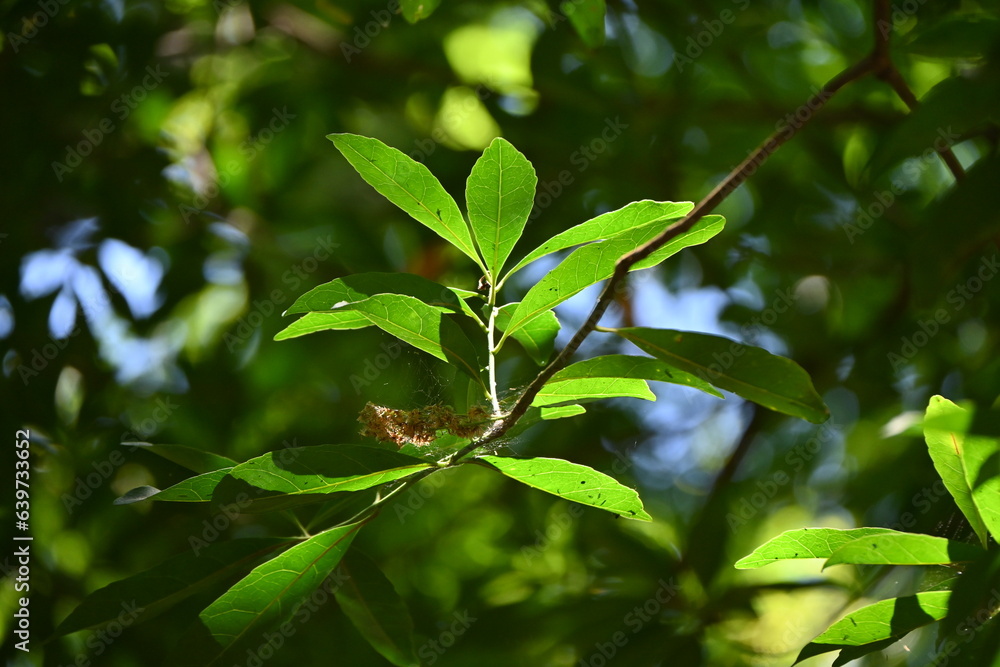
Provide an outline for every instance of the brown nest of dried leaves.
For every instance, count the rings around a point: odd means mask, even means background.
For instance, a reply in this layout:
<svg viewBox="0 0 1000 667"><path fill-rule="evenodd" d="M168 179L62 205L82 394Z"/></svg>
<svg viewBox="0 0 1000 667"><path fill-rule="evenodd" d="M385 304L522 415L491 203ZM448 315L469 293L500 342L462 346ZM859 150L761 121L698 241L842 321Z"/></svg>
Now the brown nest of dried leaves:
<svg viewBox="0 0 1000 667"><path fill-rule="evenodd" d="M478 406L471 408L467 414L458 414L450 406L433 405L411 410L401 410L367 403L359 415L358 420L362 425L361 435L373 437L381 441L392 442L399 446L409 443L417 445L428 445L434 441L438 432L442 430L459 437L475 438L484 432L490 421L490 413L485 409Z"/></svg>

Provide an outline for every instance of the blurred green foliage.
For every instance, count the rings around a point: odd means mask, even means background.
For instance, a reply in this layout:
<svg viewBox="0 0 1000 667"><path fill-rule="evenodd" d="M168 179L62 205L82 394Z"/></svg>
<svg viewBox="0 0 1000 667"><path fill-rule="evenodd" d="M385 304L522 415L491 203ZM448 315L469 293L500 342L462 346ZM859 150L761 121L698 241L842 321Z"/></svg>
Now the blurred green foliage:
<svg viewBox="0 0 1000 667"><path fill-rule="evenodd" d="M477 154L499 133L520 148L539 172L539 194L522 249L600 213L639 199L698 200L780 123L810 123L719 208L729 223L720 237L631 282L607 321L722 333L788 355L808 370L834 416L820 427L670 386L655 409L624 400L594 405L584 416L540 426L507 444L506 452L569 457L637 486L655 523L617 521L472 469L438 476L403 497L353 543L379 564L412 609L427 665L784 665L835 617L861 601L911 592L922 583L894 569L821 571L813 560L742 573L731 565L763 541L789 528L879 526L967 539L914 426L932 393L993 405L1000 382L997 270L1000 66L1000 2L989 0L899 3L892 14L893 58L923 104L911 114L887 85L871 77L848 86L816 118L799 106L815 88L869 51L874 32L868 4L851 0L610 3L601 35L585 17L602 3L472 3L246 2L226 0L60 2L4 1L0 75L6 169L0 185L0 343L4 429L32 429L32 653L14 651L10 623L16 599L7 551L0 597L2 650L13 665L159 665L184 641L190 619L225 588L197 595L151 623L137 622L111 642L86 631L41 644L87 593L216 537L294 535L300 530L290 518L171 504L112 505L112 499L142 483L164 488L186 477L185 469L121 442L181 443L241 461L284 446L358 442L356 416L367 401L403 408L458 401L455 375L408 347L382 368L388 336L365 330L273 343L285 310L305 289L359 271L407 271L472 291L480 278L471 265L364 185L323 136L334 131L373 136L425 163L457 197ZM265 664L387 664L360 639L330 597ZM860 664L926 665L937 657L933 633L921 632ZM936 140L951 146L969 174L957 183L934 152ZM511 362L501 368L510 388L529 381L533 366ZM595 335L586 353L619 353L618 343ZM992 658L965 650L948 664L987 665ZM570 322L583 320L587 291L563 310ZM516 297L542 274L527 277L506 287ZM13 525L11 503L3 501L2 525Z"/></svg>

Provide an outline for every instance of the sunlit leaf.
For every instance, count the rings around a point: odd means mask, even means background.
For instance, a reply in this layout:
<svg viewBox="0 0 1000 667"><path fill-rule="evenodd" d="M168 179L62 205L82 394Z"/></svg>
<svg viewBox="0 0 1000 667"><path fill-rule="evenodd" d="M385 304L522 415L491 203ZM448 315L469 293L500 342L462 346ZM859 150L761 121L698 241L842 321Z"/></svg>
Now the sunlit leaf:
<svg viewBox="0 0 1000 667"><path fill-rule="evenodd" d="M92 593L77 606L55 631L56 636L100 626L119 619L126 607L142 610L135 620L139 622L147 621L194 594L244 572L262 557L293 542L280 538L249 538L222 542L206 546L198 551L185 553L171 558L148 570L112 583Z"/></svg>
<svg viewBox="0 0 1000 667"><path fill-rule="evenodd" d="M477 350L461 328L438 309L410 296L391 294L380 294L361 301L348 304L338 309L361 312L378 327L411 345L455 366L476 380L480 380L480 364Z"/></svg>
<svg viewBox="0 0 1000 667"><path fill-rule="evenodd" d="M262 641L263 633L290 615L297 605L304 601L338 565L362 524L352 524L331 529L313 536L254 569L202 612L199 617L217 645L215 653L201 656L202 664L209 665L231 664L245 641Z"/></svg>
<svg viewBox="0 0 1000 667"><path fill-rule="evenodd" d="M534 458L515 458L487 455L476 458L488 463L505 475L525 484L571 501L605 510L629 518L651 521L650 517L645 511L636 491L621 484L609 476L585 466L558 459L538 457Z"/></svg>
<svg viewBox="0 0 1000 667"><path fill-rule="evenodd" d="M754 569L782 560L822 558L829 558L838 548L857 539L885 533L895 533L891 529L877 528L838 529L830 528L804 528L785 532L769 540L755 549L752 553L736 562L734 566L738 569Z"/></svg>
<svg viewBox="0 0 1000 667"><path fill-rule="evenodd" d="M543 387L532 405L546 405L567 400L559 397L575 394L592 399L606 398L613 396L631 396L655 401L655 396L648 389L645 380L658 381L693 387L722 398L721 393L709 384L690 374L672 367L663 361L648 357L625 355L605 355L575 363L557 372Z"/></svg>
<svg viewBox="0 0 1000 667"><path fill-rule="evenodd" d="M427 304L448 312L458 312L461 308L459 296L452 290L440 284L417 275L402 273L370 272L341 277L313 288L301 296L285 311L285 315L314 312L327 312L340 305L363 300L378 294L399 294L413 297Z"/></svg>
<svg viewBox="0 0 1000 667"><path fill-rule="evenodd" d="M622 208L606 213L559 233L528 254L504 276L504 281L511 275L528 264L551 253L582 244L611 238L651 223L660 222L681 218L694 207L692 202L658 202L650 200L641 200L627 205Z"/></svg>
<svg viewBox="0 0 1000 667"><path fill-rule="evenodd" d="M470 222L478 246L487 268L489 277L494 281L499 279L501 270L523 230L533 206L537 181L535 170L527 159L516 148L503 138L494 139L475 164L467 181L466 196Z"/></svg>
<svg viewBox="0 0 1000 667"><path fill-rule="evenodd" d="M644 328L622 328L614 331L646 352L721 389L729 391L768 408L816 423L824 422L829 417L829 411L815 390L807 373L793 361L772 354L761 348L741 344L726 338L700 333Z"/></svg>
<svg viewBox="0 0 1000 667"><path fill-rule="evenodd" d="M146 486L139 487L128 492L114 501L115 505L124 505L148 499L177 502L207 502L212 499L213 491L222 479L229 473L232 468L224 468L189 478L163 490L159 490L154 487Z"/></svg>
<svg viewBox="0 0 1000 667"><path fill-rule="evenodd" d="M867 536L852 541L837 548L824 564L824 568L840 564L917 565L945 564L975 560L985 552L980 547L966 543L928 535L893 532Z"/></svg>
<svg viewBox="0 0 1000 667"><path fill-rule="evenodd" d="M656 397L649 388L645 380L615 377L566 377L550 380L537 394L531 405L540 407L575 402L590 401L616 397L628 397L654 401Z"/></svg>
<svg viewBox="0 0 1000 667"><path fill-rule="evenodd" d="M553 351L556 338L561 326L554 312L548 311L535 318L512 334L513 338L518 341L532 359L541 366L547 363ZM517 307L518 303L509 303L498 309L495 321L498 330L503 332L510 321L511 316Z"/></svg>
<svg viewBox="0 0 1000 667"><path fill-rule="evenodd" d="M947 612L951 591L928 591L909 596L883 600L857 610L846 615L813 640L814 643L829 644L852 645L856 646L889 639L899 639L913 630L943 618Z"/></svg>
<svg viewBox="0 0 1000 667"><path fill-rule="evenodd" d="M339 605L358 631L379 653L393 664L402 667L416 667L419 663L414 653L413 622L407 607L390 582L373 561L356 550L351 550L342 562L339 571L343 576L343 582L334 592Z"/></svg>
<svg viewBox="0 0 1000 667"><path fill-rule="evenodd" d="M439 182L423 164L417 162L400 151L372 138L343 133L327 136L364 179L381 194L423 224L451 243L478 264L485 272L485 268L475 249L469 228L456 203Z"/></svg>
<svg viewBox="0 0 1000 667"><path fill-rule="evenodd" d="M611 276L618 258L661 233L665 225L659 223L651 223L625 232L607 240L583 246L574 251L529 290L513 313L505 336L514 332L536 317L570 298L587 287ZM648 268L686 247L706 242L723 229L724 221L721 216L706 216L698 221L691 230L675 238L644 261L636 265L633 269Z"/></svg>
<svg viewBox="0 0 1000 667"><path fill-rule="evenodd" d="M344 491L357 491L413 475L432 466L422 460L395 451L360 445L339 444L281 449L250 460L233 468L229 473L233 478L244 481L258 488L291 495L306 494L327 494Z"/></svg>
<svg viewBox="0 0 1000 667"><path fill-rule="evenodd" d="M924 420L924 434L930 456L937 471L947 489L979 538L982 544L986 544L986 526L973 499L962 458L964 435L972 415L952 402L940 396L933 396L929 401Z"/></svg>
<svg viewBox="0 0 1000 667"><path fill-rule="evenodd" d="M274 336L274 341L281 341L325 330L349 330L365 328L374 325L363 313L346 310L338 310L331 312L315 312L307 313Z"/></svg>

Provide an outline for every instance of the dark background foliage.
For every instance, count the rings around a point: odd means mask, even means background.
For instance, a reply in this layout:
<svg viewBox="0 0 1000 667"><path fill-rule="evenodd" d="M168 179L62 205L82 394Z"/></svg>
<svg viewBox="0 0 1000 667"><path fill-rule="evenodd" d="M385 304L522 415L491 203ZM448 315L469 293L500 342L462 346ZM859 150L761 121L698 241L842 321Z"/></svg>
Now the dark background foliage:
<svg viewBox="0 0 1000 667"><path fill-rule="evenodd" d="M911 115L887 85L871 77L850 85L817 116L799 106L817 87L868 51L874 35L868 4L849 0L610 3L605 45L588 47L556 7L541 3L446 3L414 26L384 4L352 2L59 1L4 2L0 80L3 86L4 176L0 183L0 339L3 428L31 427L35 450L32 503L35 558L32 583L33 652L8 664L156 665L185 641L188 625L211 592L108 642L84 632L43 645L39 641L91 591L191 548L192 539L298 533L289 515L243 514L230 521L218 508L172 504L112 506L115 497L142 483L163 488L184 478L185 471L121 441L184 443L240 460L282 447L358 441L356 416L367 401L406 408L453 400L449 373L414 349L382 357L391 338L369 329L272 342L290 300L316 284L356 271L407 271L471 290L479 278L468 262L369 189L323 136L342 131L374 136L427 164L459 201L477 153L500 132L532 160L541 181L536 211L515 254L567 227L637 199L698 200L782 121L810 123L719 208L729 222L720 236L631 281L606 320L721 333L791 356L809 371L832 411L830 424L817 427L727 398L723 403L671 387L656 405L627 400L594 405L584 417L547 424L505 445L508 451L570 458L637 486L656 522L646 526L575 507L477 470L456 471L401 498L354 543L379 563L413 610L420 641L439 642L460 626L452 647L420 646L441 665L601 665L626 665L783 665L847 606L919 586L906 572L791 565L738 573L731 564L769 536L796 527L873 525L964 537L912 422L934 392L991 406L1000 380L997 272L997 102L1000 98L1000 4L994 0L901 3L895 13L893 58L924 105ZM328 599L266 664L384 665ZM864 664L925 665L934 660L933 633L927 631ZM958 184L932 150L943 137L970 173ZM509 388L529 381L532 367L511 357L501 368ZM568 329L583 319L590 290L561 310ZM0 615L5 654L13 656L9 612ZM0 608L12 611L16 595L6 576ZM584 351L617 349L598 333ZM14 521L4 501L3 529Z"/></svg>

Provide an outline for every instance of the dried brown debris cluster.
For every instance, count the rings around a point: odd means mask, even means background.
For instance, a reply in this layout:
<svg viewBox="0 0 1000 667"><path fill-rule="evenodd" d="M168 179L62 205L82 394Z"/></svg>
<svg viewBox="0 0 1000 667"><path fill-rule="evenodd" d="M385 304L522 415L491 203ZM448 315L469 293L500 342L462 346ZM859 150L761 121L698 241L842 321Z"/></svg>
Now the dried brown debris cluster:
<svg viewBox="0 0 1000 667"><path fill-rule="evenodd" d="M458 414L450 406L440 405L433 405L411 410L401 410L367 403L359 415L358 420L362 424L361 435L374 437L379 440L392 442L400 446L407 443L418 445L427 445L434 441L438 431L443 430L456 436L473 438L483 433L489 421L489 414L486 409L478 406L471 408L467 414Z"/></svg>

